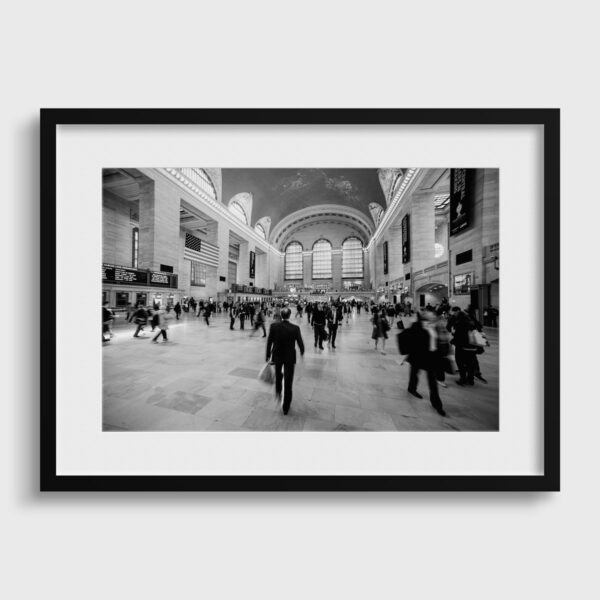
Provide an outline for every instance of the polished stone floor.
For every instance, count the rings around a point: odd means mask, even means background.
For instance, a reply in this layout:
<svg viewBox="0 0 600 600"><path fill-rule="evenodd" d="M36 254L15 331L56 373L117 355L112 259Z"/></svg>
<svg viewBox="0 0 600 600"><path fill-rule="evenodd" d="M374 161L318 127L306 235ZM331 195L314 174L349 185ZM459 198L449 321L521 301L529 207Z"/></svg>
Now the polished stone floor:
<svg viewBox="0 0 600 600"><path fill-rule="evenodd" d="M264 363L265 341L261 334L251 337L249 329L229 331L227 315L215 315L209 327L200 319L185 314L169 328L169 343L151 344L150 337L132 338L134 327L120 318L114 329L114 339L103 346L103 430L111 431L495 431L499 427L498 368L498 335L495 329L485 329L491 344L479 358L482 371L489 384L477 383L472 387L459 387L454 376L447 377L448 388L439 388L447 417L439 416L429 403L425 374L421 372L419 390L424 399L417 399L407 393L409 365L402 363L396 348L394 325L384 354L372 346L370 316L364 313L354 316L339 329L335 350L314 348L312 330L305 320L291 320L300 325L306 348L304 357L298 359L294 381L292 407L286 417L274 401L274 388L258 380L257 375Z"/></svg>

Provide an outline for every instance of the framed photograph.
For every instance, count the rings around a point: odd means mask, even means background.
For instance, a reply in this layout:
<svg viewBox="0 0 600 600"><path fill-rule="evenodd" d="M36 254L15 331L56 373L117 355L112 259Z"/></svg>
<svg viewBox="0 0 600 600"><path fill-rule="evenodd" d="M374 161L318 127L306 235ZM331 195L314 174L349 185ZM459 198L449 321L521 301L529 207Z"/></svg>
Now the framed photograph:
<svg viewBox="0 0 600 600"><path fill-rule="evenodd" d="M453 287L454 295L465 295L470 294L473 284L473 272L469 272L461 274L457 275L454 275L454 283Z"/></svg>
<svg viewBox="0 0 600 600"><path fill-rule="evenodd" d="M41 311L41 490L56 491L559 491L559 144L558 109L45 109L41 110ZM551 330L554 344L543 344Z"/></svg>

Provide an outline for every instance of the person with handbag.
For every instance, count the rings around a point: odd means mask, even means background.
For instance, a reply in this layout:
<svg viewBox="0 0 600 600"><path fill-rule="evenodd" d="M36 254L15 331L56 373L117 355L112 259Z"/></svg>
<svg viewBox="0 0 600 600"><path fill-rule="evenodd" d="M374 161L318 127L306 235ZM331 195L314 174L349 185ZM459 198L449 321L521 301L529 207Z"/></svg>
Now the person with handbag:
<svg viewBox="0 0 600 600"><path fill-rule="evenodd" d="M275 322L271 324L267 340L266 353L266 360L275 364L275 393L277 399L281 399L282 387L283 391L282 409L284 416L288 414L292 400L292 389L296 358L296 343L303 357L305 349L299 326L289 322L291 311L289 307L284 307L281 311L281 322Z"/></svg>

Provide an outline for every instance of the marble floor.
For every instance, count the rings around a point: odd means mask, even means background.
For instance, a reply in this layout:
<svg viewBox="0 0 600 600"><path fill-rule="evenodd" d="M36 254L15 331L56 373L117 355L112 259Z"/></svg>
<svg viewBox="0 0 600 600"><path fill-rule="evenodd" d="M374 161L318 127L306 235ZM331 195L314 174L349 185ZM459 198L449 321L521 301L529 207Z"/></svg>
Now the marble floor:
<svg viewBox="0 0 600 600"><path fill-rule="evenodd" d="M482 371L489 384L477 383L472 387L459 387L454 376L447 377L447 388L439 388L447 417L440 416L430 405L425 374L421 372L419 389L424 399L418 399L407 393L409 364L402 364L396 346L394 325L384 353L374 350L369 314L354 315L339 331L335 350L314 348L312 331L306 320L291 320L300 325L306 348L304 357L298 359L293 390L293 400L289 414L285 417L274 401L274 388L258 380L257 375L265 360L265 340L261 334L251 337L249 329L230 331L227 315L215 315L209 327L200 319L185 314L169 328L169 343L151 344L148 327L146 337L133 338L134 325L120 322L114 328L114 338L103 347L103 430L108 431L497 431L499 426L499 402L498 335L496 329L485 329L491 345L479 358Z"/></svg>

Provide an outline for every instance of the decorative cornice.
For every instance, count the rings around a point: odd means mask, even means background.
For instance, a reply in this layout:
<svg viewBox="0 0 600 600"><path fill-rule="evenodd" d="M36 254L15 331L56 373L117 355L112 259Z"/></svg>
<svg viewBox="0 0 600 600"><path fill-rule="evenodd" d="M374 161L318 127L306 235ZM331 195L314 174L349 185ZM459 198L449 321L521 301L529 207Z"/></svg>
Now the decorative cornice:
<svg viewBox="0 0 600 600"><path fill-rule="evenodd" d="M377 228L366 248L368 251L371 247L382 234L390 220L396 216L397 209L400 203L408 191L414 184L422 169L414 168L410 168L406 173L400 185L394 195L394 197L388 208L381 219Z"/></svg>
<svg viewBox="0 0 600 600"><path fill-rule="evenodd" d="M159 168L150 170L159 173L169 180L197 198L202 202L208 205L231 225L244 232L247 238L257 242L261 247L269 249L274 253L282 257L285 255L267 241L266 241L251 227L239 221L229 210L224 204L212 198L201 189L188 179L176 168Z"/></svg>

